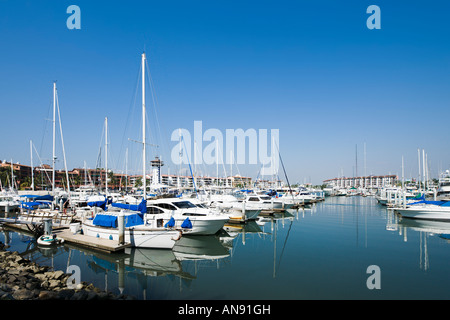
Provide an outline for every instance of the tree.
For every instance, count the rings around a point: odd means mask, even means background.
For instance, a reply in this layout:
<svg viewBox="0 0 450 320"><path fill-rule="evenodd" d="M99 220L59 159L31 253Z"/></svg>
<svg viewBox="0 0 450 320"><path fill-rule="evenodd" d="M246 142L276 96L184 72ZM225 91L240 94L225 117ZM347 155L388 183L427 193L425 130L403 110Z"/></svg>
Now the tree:
<svg viewBox="0 0 450 320"><path fill-rule="evenodd" d="M142 181L142 177L140 177L136 179L135 182L135 187L138 188L142 186L143 185Z"/></svg>

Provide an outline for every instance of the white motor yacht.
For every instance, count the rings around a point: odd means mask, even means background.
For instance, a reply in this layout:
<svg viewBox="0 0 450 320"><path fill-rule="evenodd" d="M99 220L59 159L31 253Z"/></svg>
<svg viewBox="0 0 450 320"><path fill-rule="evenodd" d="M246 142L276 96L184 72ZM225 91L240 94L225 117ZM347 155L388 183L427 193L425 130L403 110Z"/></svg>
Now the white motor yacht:
<svg viewBox="0 0 450 320"><path fill-rule="evenodd" d="M217 233L229 219L227 215L216 212L208 208L198 206L194 204L189 200L176 198L164 198L160 199L147 201L147 212L146 217L155 216L164 220L164 225L165 225L175 228L187 229L190 235L211 235Z"/></svg>
<svg viewBox="0 0 450 320"><path fill-rule="evenodd" d="M418 201L420 202L413 203L403 207L398 207L393 210L398 213L403 217L411 218L416 219L435 220L440 221L450 221L450 201Z"/></svg>

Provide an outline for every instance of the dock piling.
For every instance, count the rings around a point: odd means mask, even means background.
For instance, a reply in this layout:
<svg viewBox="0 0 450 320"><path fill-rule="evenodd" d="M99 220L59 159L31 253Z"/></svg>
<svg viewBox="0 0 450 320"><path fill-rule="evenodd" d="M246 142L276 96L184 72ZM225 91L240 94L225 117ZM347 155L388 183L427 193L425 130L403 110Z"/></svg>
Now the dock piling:
<svg viewBox="0 0 450 320"><path fill-rule="evenodd" d="M124 214L121 210L118 216L118 220L119 236L119 244L121 245L125 243L124 239L125 231L124 218Z"/></svg>

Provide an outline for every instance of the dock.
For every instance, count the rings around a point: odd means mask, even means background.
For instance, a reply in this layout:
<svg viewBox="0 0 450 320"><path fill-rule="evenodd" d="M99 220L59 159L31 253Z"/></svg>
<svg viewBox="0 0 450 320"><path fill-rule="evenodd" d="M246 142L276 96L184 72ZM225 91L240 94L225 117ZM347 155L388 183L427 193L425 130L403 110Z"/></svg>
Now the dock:
<svg viewBox="0 0 450 320"><path fill-rule="evenodd" d="M60 229L53 232L58 237L64 240L64 243L71 243L77 245L110 253L117 252L121 251L131 246L131 243L119 244L118 241L106 239L98 238L81 234L79 233L74 234L68 229Z"/></svg>
<svg viewBox="0 0 450 320"><path fill-rule="evenodd" d="M53 227L53 234L60 238L64 240L64 243L69 243L74 245L88 248L100 251L109 253L120 252L126 248L131 247L131 243L119 244L118 241L106 239L103 239L85 235L78 233L74 234L69 228L70 227ZM5 223L4 221L3 226L26 234L33 235L33 234L30 230L25 223Z"/></svg>

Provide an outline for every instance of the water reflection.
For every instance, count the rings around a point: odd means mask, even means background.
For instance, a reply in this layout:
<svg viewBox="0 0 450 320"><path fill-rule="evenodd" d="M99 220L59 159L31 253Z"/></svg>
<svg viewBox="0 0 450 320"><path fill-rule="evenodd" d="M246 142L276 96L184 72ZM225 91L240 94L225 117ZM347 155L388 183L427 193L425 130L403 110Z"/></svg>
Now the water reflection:
<svg viewBox="0 0 450 320"><path fill-rule="evenodd" d="M353 197L340 198L335 197L307 208L262 216L256 220L243 224L226 224L222 231L214 236L183 236L173 250L129 249L121 253L107 254L68 244L48 250L37 246L33 238L18 233L7 231L0 232L0 240L11 245L10 251L20 251L31 260L65 271L68 265L78 265L81 270L81 280L91 283L103 290L132 295L141 300L150 299L224 299L248 298L257 299L350 298L373 297L373 292L367 292L365 272L369 263L383 266L382 273L392 281L379 292L384 297L429 297L425 289L432 285L442 289L433 291L435 296L447 297L446 289L446 265L448 261L448 238L450 234L450 223L402 219L391 210L377 204L373 198ZM406 279L421 280L416 289L412 288L405 291Z"/></svg>
<svg viewBox="0 0 450 320"><path fill-rule="evenodd" d="M411 230L413 236L418 235L419 239L418 243L419 245L419 268L425 271L430 269L429 242L429 238L435 236L445 243L450 243L450 222L429 220L405 218L389 210L389 217L386 229L390 231L397 231L400 236L402 236L404 242L408 242Z"/></svg>

